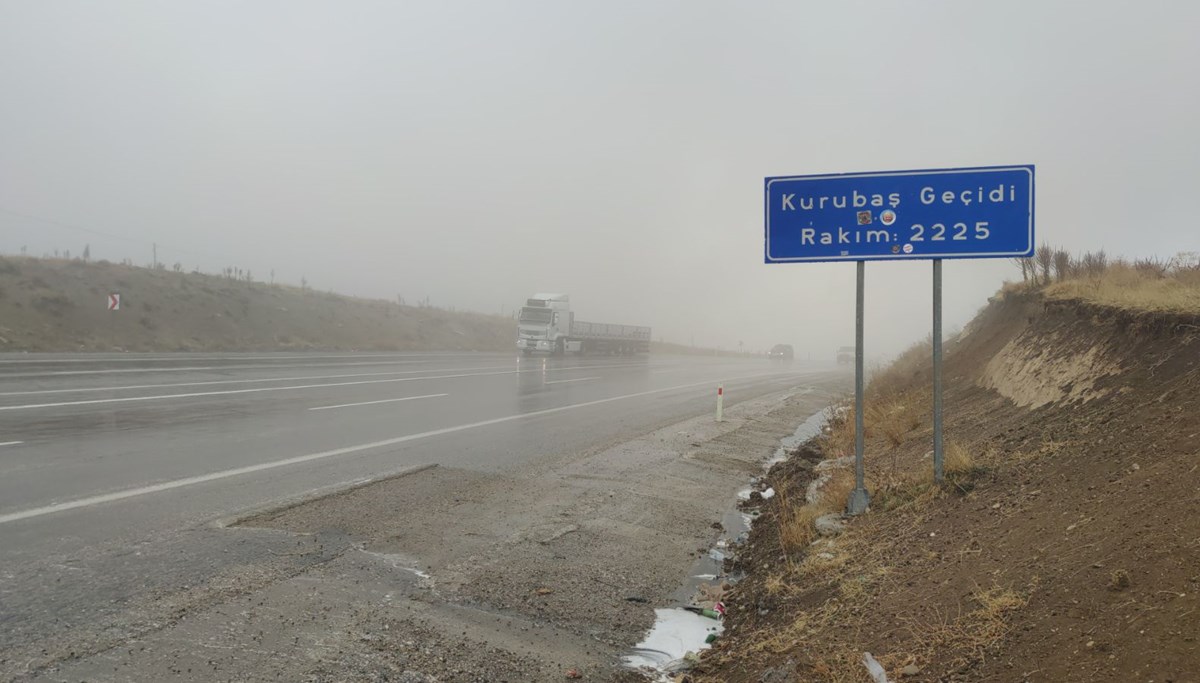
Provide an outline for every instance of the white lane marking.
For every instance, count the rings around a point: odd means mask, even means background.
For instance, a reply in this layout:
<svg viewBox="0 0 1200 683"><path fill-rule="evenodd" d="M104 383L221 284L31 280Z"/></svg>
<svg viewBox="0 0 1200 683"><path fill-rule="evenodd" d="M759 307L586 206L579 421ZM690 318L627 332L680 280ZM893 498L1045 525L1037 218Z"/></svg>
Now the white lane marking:
<svg viewBox="0 0 1200 683"><path fill-rule="evenodd" d="M317 388L368 385L372 384L405 382L426 380L514 374L518 371L508 371L477 373L465 373L446 375L369 380L301 385L294 385L282 387L263 387L259 388L144 396L83 400L52 403L0 406L0 411L9 411L44 408L147 401L227 395L232 395L293 390L305 390Z"/></svg>
<svg viewBox="0 0 1200 683"><path fill-rule="evenodd" d="M481 366L381 372L338 374L332 375L220 380L97 387L88 387L0 392L0 397L114 391L142 389L159 389L194 386L208 386L234 384L249 384L271 382L300 381L405 375L436 372L461 372L511 369L511 364L500 366ZM599 369L631 367L629 364L590 365L567 366L555 368L546 368L547 372L582 369ZM526 372L542 372L542 370L530 370ZM12 376L0 375L0 379Z"/></svg>
<svg viewBox="0 0 1200 683"><path fill-rule="evenodd" d="M108 369L64 371L32 372L5 374L0 376L6 379L11 378L61 377L68 376L112 374L151 373L194 371L215 371L315 367L321 366L332 367L377 366L391 365L420 364L433 362L426 360L406 360L400 361L342 363L311 363L289 364L243 365L163 367Z"/></svg>
<svg viewBox="0 0 1200 683"><path fill-rule="evenodd" d="M195 382L169 383L118 386L36 390L0 392L0 397L9 396L16 396L127 390L171 388L193 386L207 386L233 384L246 384L270 382L301 381L404 375L433 372L463 372L471 370L479 371L507 369L510 365L460 368L430 369L368 373L357 373L315 376L304 376L227 380L218 380Z"/></svg>
<svg viewBox="0 0 1200 683"><path fill-rule="evenodd" d="M560 380L546 381L544 383L545 385L571 382L586 381L600 379L602 379L598 376L594 376L590 377L586 377Z"/></svg>
<svg viewBox="0 0 1200 683"><path fill-rule="evenodd" d="M702 386L711 386L718 380L710 379L705 381L640 392L486 420L325 451L288 458L130 489L38 507L0 515L1 524L87 507L262 471L322 459L498 424L618 401ZM764 376L775 375L779 373L761 373L724 379L725 383Z"/></svg>
<svg viewBox="0 0 1200 683"><path fill-rule="evenodd" d="M439 394L425 395L408 397L396 398L346 404L315 407L307 409L312 411L333 409L387 403L416 400L420 399L442 397L450 395L444 392Z"/></svg>
<svg viewBox="0 0 1200 683"><path fill-rule="evenodd" d="M57 403L27 403L23 406L0 406L0 411L28 411L35 408L59 408L69 406L94 406L100 403L126 403L134 401L160 401L168 399L196 399L201 396L226 396L236 394L258 394L264 391L283 391L305 389L319 389L323 387L357 387L362 384L386 384L394 382L419 382L423 379L453 379L463 377L485 377L497 375L516 375L540 372L539 370L505 370L498 372L462 372L455 375L433 375L422 377L398 377L390 379L364 379L358 382L327 382L320 384L294 384L290 387L260 387L256 389L229 389L222 391L193 391L187 394L160 394L153 396L123 396L118 399L91 399L84 401L61 401ZM558 367L551 371L580 370L592 370L594 366ZM620 367L615 364L605 367Z"/></svg>
<svg viewBox="0 0 1200 683"><path fill-rule="evenodd" d="M0 442L0 446L7 446L16 445L24 443L23 441L9 441L7 442Z"/></svg>
<svg viewBox="0 0 1200 683"><path fill-rule="evenodd" d="M326 387L336 387L442 379L503 375L540 372L536 370L525 371L515 370L505 370L496 372L482 372L466 373L344 382L334 382L315 384L200 392L145 396L123 397L5 406L0 406L0 411L7 411L115 403L136 402L172 399L244 394L292 390L303 390ZM581 366L575 367L553 369L556 371L582 369L591 369L596 366Z"/></svg>
<svg viewBox="0 0 1200 683"><path fill-rule="evenodd" d="M188 355L145 357L110 357L100 356L81 358L60 358L48 357L24 359L1 359L0 364L32 364L118 362L122 363L187 361L246 361L269 360L315 360L338 359L391 358L405 358L420 357L432 359L466 357L475 354L444 354L424 352L414 353L380 354L314 355L315 356L297 355L236 356L192 356Z"/></svg>

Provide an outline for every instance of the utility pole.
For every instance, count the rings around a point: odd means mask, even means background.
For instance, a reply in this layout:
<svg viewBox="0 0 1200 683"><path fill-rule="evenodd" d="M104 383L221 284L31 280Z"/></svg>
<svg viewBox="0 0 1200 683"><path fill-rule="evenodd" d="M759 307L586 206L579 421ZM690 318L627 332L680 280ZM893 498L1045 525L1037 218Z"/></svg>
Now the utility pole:
<svg viewBox="0 0 1200 683"><path fill-rule="evenodd" d="M152 243L153 257L152 268L155 269L157 268L157 247L156 243Z"/></svg>

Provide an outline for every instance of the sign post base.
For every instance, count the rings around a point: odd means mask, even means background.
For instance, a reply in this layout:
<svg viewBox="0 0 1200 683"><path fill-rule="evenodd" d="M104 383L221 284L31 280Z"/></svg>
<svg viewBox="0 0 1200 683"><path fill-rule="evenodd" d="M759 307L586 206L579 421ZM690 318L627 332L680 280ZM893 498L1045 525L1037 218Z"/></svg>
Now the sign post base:
<svg viewBox="0 0 1200 683"><path fill-rule="evenodd" d="M853 516L862 514L868 509L870 502L870 493L864 488L857 488L851 491L847 504L846 513Z"/></svg>

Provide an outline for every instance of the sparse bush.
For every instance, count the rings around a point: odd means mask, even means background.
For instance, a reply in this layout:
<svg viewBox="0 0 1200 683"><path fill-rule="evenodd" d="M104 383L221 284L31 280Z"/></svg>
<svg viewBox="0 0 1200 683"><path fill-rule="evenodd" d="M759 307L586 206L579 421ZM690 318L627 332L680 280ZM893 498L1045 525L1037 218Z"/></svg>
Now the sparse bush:
<svg viewBox="0 0 1200 683"><path fill-rule="evenodd" d="M1034 266L1033 259L1029 257L1018 257L1010 260L1020 269L1022 277L1022 283L1029 283L1031 279L1036 280L1036 272Z"/></svg>
<svg viewBox="0 0 1200 683"><path fill-rule="evenodd" d="M1051 283L1051 274L1054 256L1054 250L1048 245L1044 244L1038 247L1034 255L1036 266L1041 284L1045 285Z"/></svg>
<svg viewBox="0 0 1200 683"><path fill-rule="evenodd" d="M1072 276L1073 272L1072 261L1070 254L1064 250L1059 249L1054 251L1053 260L1053 266L1055 279L1059 281L1065 280Z"/></svg>
<svg viewBox="0 0 1200 683"><path fill-rule="evenodd" d="M1200 269L1200 252L1179 252L1169 260L1168 267L1172 271Z"/></svg>
<svg viewBox="0 0 1200 683"><path fill-rule="evenodd" d="M1155 258L1146 258L1133 261L1133 266L1134 270L1143 275L1156 279L1167 277L1169 268L1167 263Z"/></svg>
<svg viewBox="0 0 1200 683"><path fill-rule="evenodd" d="M1080 275L1086 277L1099 277L1107 269L1108 265L1107 256L1103 249L1095 252L1087 252L1077 262L1076 272Z"/></svg>

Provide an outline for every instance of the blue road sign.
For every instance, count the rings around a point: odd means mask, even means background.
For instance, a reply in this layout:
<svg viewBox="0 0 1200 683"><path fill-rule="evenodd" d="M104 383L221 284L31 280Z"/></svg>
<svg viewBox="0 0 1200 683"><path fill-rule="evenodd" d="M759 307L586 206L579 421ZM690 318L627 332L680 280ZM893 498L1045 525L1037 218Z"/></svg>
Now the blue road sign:
<svg viewBox="0 0 1200 683"><path fill-rule="evenodd" d="M1034 165L776 177L765 178L765 263L812 261L1016 257L1034 253Z"/></svg>

